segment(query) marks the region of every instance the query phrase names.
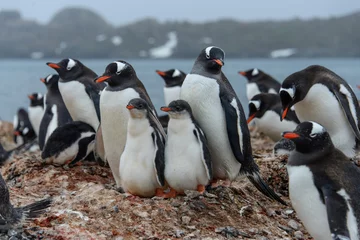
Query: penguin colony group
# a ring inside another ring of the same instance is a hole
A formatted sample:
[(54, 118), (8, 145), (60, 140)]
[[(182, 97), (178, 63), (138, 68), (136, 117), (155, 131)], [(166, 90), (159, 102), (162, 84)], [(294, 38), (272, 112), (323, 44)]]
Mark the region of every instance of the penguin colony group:
[[(46, 63), (57, 72), (40, 80), (47, 86), (47, 92), (44, 96), (39, 93), (30, 95), (29, 114), (21, 108), (14, 120), (15, 141), (20, 145), (36, 140), (41, 150), (43, 160), (49, 164), (74, 166), (84, 159), (94, 159), (103, 165), (109, 165), (118, 189), (141, 197), (175, 197), (187, 190), (196, 190), (203, 194), (207, 188), (216, 187), (218, 180), (224, 180), (227, 186), (239, 176), (246, 176), (254, 186), (266, 196), (281, 203), (286, 204), (264, 181), (253, 158), (248, 124), (253, 122), (256, 129), (268, 136), (275, 142), (274, 155), (288, 155), (289, 190), (291, 203), (302, 222), (314, 239), (359, 239), (360, 227), (360, 169), (351, 161), (355, 156), (360, 139), (359, 124), (360, 107), (352, 88), (339, 76), (322, 66), (310, 66), (287, 77), (282, 84), (258, 68), (238, 72), (248, 79), (246, 90), (249, 103), (249, 115), (247, 119), (239, 99), (222, 69), (225, 59), (225, 51), (213, 45), (202, 50), (188, 75), (177, 69), (155, 72), (164, 79), (165, 106), (159, 110), (168, 114), (159, 116), (144, 86), (131, 65), (123, 60), (115, 61), (106, 66), (104, 73), (99, 76), (76, 59), (65, 59), (57, 63)], [(0, 198), (0, 226), (15, 224), (22, 214), (27, 217), (38, 216), (52, 201), (48, 199), (20, 209), (12, 208), (5, 183), (0, 177), (0, 192), (5, 192)], [(10, 153), (1, 148), (3, 161)]]

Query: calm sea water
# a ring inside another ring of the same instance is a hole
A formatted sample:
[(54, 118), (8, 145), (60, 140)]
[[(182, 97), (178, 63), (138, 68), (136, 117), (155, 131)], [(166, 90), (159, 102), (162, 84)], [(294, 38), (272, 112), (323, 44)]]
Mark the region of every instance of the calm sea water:
[[(359, 71), (360, 73), (360, 59), (226, 59), (223, 70), (232, 84), (240, 99), (246, 112), (247, 112), (247, 103), (245, 85), (246, 79), (238, 74), (238, 71), (256, 67), (261, 69), (268, 73), (281, 82), (289, 75), (294, 72), (313, 64), (320, 64), (334, 71), (354, 87), (355, 94), (360, 98), (360, 91), (355, 86), (360, 83)], [(61, 59), (51, 59), (49, 60), (0, 60), (0, 119), (11, 121), (18, 108), (23, 107), (28, 108), (29, 102), (27, 95), (36, 92), (45, 93), (46, 89), (43, 83), (39, 82), (39, 78), (55, 72), (44, 64), (48, 61), (53, 61), (57, 62)], [(163, 91), (163, 80), (155, 73), (155, 69), (166, 70), (173, 68), (177, 68), (189, 73), (193, 64), (193, 60), (128, 60), (134, 67), (140, 79), (144, 83), (153, 102), (158, 109), (164, 104)], [(82, 62), (99, 74), (103, 74), (105, 67), (114, 59), (94, 60), (88, 60), (86, 59)]]

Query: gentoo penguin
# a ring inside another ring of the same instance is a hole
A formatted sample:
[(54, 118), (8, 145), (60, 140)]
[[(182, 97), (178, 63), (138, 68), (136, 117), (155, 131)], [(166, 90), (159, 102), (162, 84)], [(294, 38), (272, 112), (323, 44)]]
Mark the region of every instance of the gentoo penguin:
[(281, 133), (285, 131), (289, 131), (295, 129), (299, 121), (296, 116), (295, 112), (290, 109), (285, 119), (281, 122), (281, 114), (282, 108), (279, 94), (265, 93), (261, 93), (254, 96), (249, 103), (249, 116), (247, 121), (248, 125), (253, 119), (256, 121), (256, 126), (259, 131), (262, 132), (269, 137), (275, 142), (281, 139)]
[(263, 180), (260, 175), (259, 168), (253, 159), (250, 139), (250, 135), (243, 109), (237, 96), (230, 83), (221, 70), (224, 63), (225, 54), (223, 50), (217, 47), (212, 46), (203, 49), (196, 60), (191, 73), (186, 76), (182, 86), (180, 98), (188, 102), (192, 109), (194, 117), (198, 122), (205, 134), (207, 138), (213, 166), (213, 174), (214, 180), (223, 179), (233, 181), (239, 174), (246, 175), (249, 179), (263, 194), (284, 204), (285, 204), (278, 195), (274, 193)]
[(314, 121), (320, 124), (326, 128), (331, 137), (333, 144), (347, 156), (351, 158), (355, 156), (355, 148), (358, 140), (360, 140), (359, 123), (359, 116), (360, 110), (358, 101), (352, 89), (347, 82), (333, 72), (326, 68), (318, 65), (313, 65), (291, 75), (284, 80), (280, 93), (283, 108), (282, 119), (288, 114), (288, 111), (293, 105), (297, 116), (301, 122), (306, 121)]
[(23, 207), (14, 208), (10, 201), (9, 193), (8, 188), (0, 172), (0, 229), (7, 230), (12, 228), (17, 225), (21, 224), (25, 221), (36, 218), (45, 212), (47, 208), (51, 205), (53, 199), (50, 198), (39, 201)]
[(22, 108), (21, 108), (19, 109), (18, 109), (17, 113), (14, 117), (13, 127), (14, 129), (14, 141), (17, 145), (18, 146), (32, 141), (36, 139), (36, 135), (31, 124), (28, 114), (26, 110)]
[(61, 94), (59, 91), (58, 85), (59, 79), (59, 75), (54, 74), (50, 74), (45, 78), (39, 79), (47, 86), (47, 91), (44, 102), (45, 104), (45, 109), (43, 117), (41, 121), (39, 135), (39, 146), (42, 151), (47, 140), (56, 128), (65, 124), (72, 121), (71, 117), (65, 105)]
[(255, 68), (245, 71), (241, 71), (238, 73), (247, 78), (248, 82), (246, 86), (247, 97), (249, 101), (250, 100), (257, 94), (262, 93), (271, 93), (278, 94), (281, 86), (281, 84), (271, 76), (260, 70), (256, 68)]
[(161, 110), (169, 113), (170, 118), (167, 131), (167, 137), (165, 151), (165, 178), (171, 189), (170, 193), (174, 198), (177, 193), (182, 193), (186, 190), (197, 190), (202, 193), (205, 191), (205, 187), (212, 178), (212, 164), (210, 154), (205, 136), (203, 132), (194, 118), (192, 112), (190, 105), (185, 100), (177, 100), (172, 102), (166, 107), (162, 107)]
[(40, 93), (34, 93), (28, 96), (28, 97), (30, 100), (30, 105), (28, 108), (28, 113), (30, 121), (37, 136), (39, 135), (39, 132), (41, 120), (43, 116), (44, 110), (44, 98), (42, 94)]
[(295, 150), (291, 153), (288, 160), (287, 169), (289, 177), (289, 193), (291, 202), (294, 209), (308, 231), (315, 240), (340, 239), (359, 239), (360, 227), (360, 204), (358, 200), (360, 197), (360, 187), (359, 183), (360, 175), (360, 170), (338, 149), (334, 147), (329, 134), (324, 127), (314, 122), (310, 122), (306, 121), (299, 124), (294, 132), (284, 132), (283, 137), (294, 142), (295, 146)]
[(157, 74), (162, 77), (165, 82), (164, 91), (165, 105), (168, 106), (172, 101), (180, 99), (179, 98), (180, 94), (181, 86), (186, 76), (186, 74), (180, 70), (176, 69), (170, 69), (170, 70), (163, 72), (165, 71), (156, 70)]
[(165, 160), (164, 162), (165, 140), (166, 137), (158, 121), (157, 117), (156, 117), (146, 101), (140, 98), (130, 100), (130, 101), (126, 107), (130, 113), (130, 117), (128, 121), (127, 135), (125, 148), (120, 159), (120, 168), (121, 184), (125, 192), (128, 192), (134, 195), (144, 197), (151, 197), (155, 195), (162, 196), (162, 187), (165, 184), (164, 175)]
[(84, 159), (92, 151), (94, 147), (95, 131), (89, 124), (79, 121), (75, 121), (59, 127), (53, 132), (47, 141), (43, 150), (41, 156), (44, 161), (49, 164), (60, 165), (68, 164), (71, 166)]
[(57, 71), (60, 77), (59, 84), (59, 89), (69, 113), (74, 121), (81, 121), (91, 125), (94, 129), (98, 128), (100, 117), (99, 103), (100, 95), (99, 95), (105, 84), (95, 84), (93, 81), (98, 75), (79, 61), (79, 60), (68, 58), (69, 59), (64, 59), (58, 63), (52, 63), (48, 62), (47, 65)]
[(127, 130), (128, 125), (129, 113), (126, 107), (130, 100), (134, 98), (142, 98), (147, 102), (152, 112), (156, 115), (156, 112), (144, 86), (138, 78), (134, 69), (129, 63), (120, 60), (109, 64), (106, 68), (104, 74), (95, 80), (98, 83), (106, 81), (108, 84), (101, 93), (100, 101), (101, 121), (101, 125), (106, 159), (112, 171), (115, 180), (118, 187), (121, 187), (120, 182), (119, 167), (120, 157), (125, 147)]
[(295, 144), (291, 141), (287, 139), (283, 138), (282, 138), (277, 142), (276, 142), (273, 148), (273, 155), (276, 157), (285, 156), (289, 156), (291, 152), (295, 149)]

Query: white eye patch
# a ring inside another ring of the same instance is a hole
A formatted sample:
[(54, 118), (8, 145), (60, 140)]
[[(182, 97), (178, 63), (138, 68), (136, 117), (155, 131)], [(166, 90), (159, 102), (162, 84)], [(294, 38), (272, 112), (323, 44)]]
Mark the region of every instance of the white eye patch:
[(314, 136), (321, 133), (325, 132), (325, 128), (319, 124), (315, 122), (310, 121), (311, 124), (312, 122), (312, 129), (310, 135), (310, 136)]
[(254, 68), (252, 72), (252, 76), (255, 76), (259, 74), (259, 72), (257, 68)]
[(175, 69), (172, 75), (172, 77), (176, 77), (180, 76), (181, 73), (180, 72), (178, 69)]
[(76, 64), (76, 62), (72, 59), (69, 58), (68, 61), (69, 59), (67, 66), (67, 70), (71, 70)]
[(48, 83), (53, 76), (52, 74), (51, 74), (47, 76), (45, 80), (47, 83)]
[(248, 103), (252, 103), (256, 108), (258, 111), (260, 108), (261, 102), (259, 101), (253, 100)]
[(39, 100), (43, 97), (41, 93), (38, 93), (37, 96), (38, 101)]
[(287, 92), (290, 96), (292, 98), (294, 98), (294, 90), (291, 88), (281, 88), (279, 92), (280, 93), (283, 91)]
[(29, 132), (29, 128), (27, 126), (25, 129), (24, 127), (23, 134), (25, 135)]
[(205, 49), (206, 57), (207, 58), (209, 59), (210, 57), (210, 53), (211, 49), (215, 46), (212, 46), (208, 47)]
[(126, 64), (125, 64), (121, 62), (113, 62), (117, 64), (117, 70), (116, 74), (120, 74), (121, 71), (126, 68)]

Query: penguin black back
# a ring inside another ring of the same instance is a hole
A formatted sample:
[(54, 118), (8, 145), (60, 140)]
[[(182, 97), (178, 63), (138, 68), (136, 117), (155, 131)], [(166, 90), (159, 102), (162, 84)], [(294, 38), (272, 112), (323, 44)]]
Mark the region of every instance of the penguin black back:
[(156, 70), (157, 74), (162, 77), (165, 82), (166, 87), (168, 87), (181, 86), (186, 76), (186, 75), (183, 71), (176, 69), (169, 69), (171, 70), (164, 71)]
[(245, 71), (241, 71), (238, 73), (245, 77), (246, 77), (249, 83), (255, 83), (257, 84), (260, 91), (261, 92), (265, 93), (269, 93), (270, 88), (271, 89), (275, 90), (276, 93), (278, 93), (281, 87), (281, 84), (271, 76), (267, 74), (261, 70), (256, 68), (255, 68)]

